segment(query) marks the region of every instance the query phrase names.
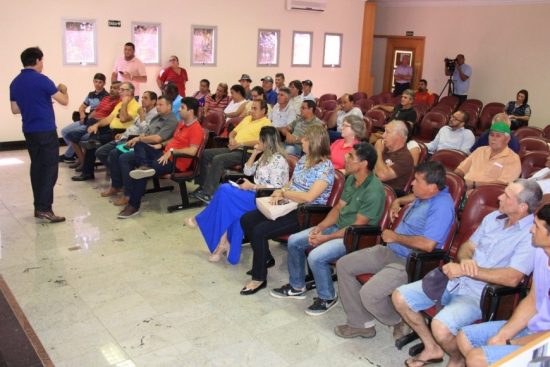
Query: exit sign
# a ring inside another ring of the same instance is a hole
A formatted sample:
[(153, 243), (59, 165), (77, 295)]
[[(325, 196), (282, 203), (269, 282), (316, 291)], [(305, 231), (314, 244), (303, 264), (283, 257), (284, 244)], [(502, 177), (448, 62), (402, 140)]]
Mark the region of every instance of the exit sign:
[(119, 20), (108, 20), (108, 26), (111, 27), (121, 27), (121, 21)]

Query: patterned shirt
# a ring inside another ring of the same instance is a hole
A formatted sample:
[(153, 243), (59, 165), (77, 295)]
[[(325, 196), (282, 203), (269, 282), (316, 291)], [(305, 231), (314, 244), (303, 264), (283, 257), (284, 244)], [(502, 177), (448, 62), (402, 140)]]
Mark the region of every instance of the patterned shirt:
[(260, 160), (255, 161), (251, 167), (245, 165), (243, 171), (245, 175), (250, 176), (254, 174), (254, 182), (256, 184), (270, 188), (280, 188), (287, 184), (289, 180), (289, 166), (287, 160), (281, 154), (277, 153), (272, 156), (269, 162), (265, 162), (260, 165)]
[(311, 167), (307, 168), (305, 166), (307, 155), (305, 155), (297, 162), (292, 178), (290, 186), (291, 191), (307, 192), (316, 181), (321, 180), (326, 181), (328, 184), (325, 190), (315, 199), (310, 203), (317, 204), (326, 204), (331, 192), (334, 180), (334, 170), (331, 160), (326, 160), (322, 161)]

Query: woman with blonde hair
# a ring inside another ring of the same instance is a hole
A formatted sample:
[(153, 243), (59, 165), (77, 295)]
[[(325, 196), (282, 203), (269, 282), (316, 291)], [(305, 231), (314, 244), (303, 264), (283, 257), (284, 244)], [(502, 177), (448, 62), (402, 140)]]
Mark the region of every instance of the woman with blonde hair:
[(228, 95), (228, 85), (225, 83), (219, 83), (214, 94), (210, 95), (210, 94), (206, 96), (204, 108), (204, 114), (205, 116), (214, 111), (221, 113), (223, 113), (224, 109), (228, 106), (230, 99)]
[[(302, 147), (305, 154), (297, 163), (291, 181), (282, 188), (273, 192), (271, 196), (271, 203), (277, 203), (282, 200), (290, 200), (301, 203), (326, 204), (332, 190), (334, 179), (334, 169), (330, 157), (330, 149), (329, 138), (326, 128), (322, 126), (313, 125), (307, 128), (302, 139)], [(294, 233), (300, 230), (296, 210), (274, 220), (267, 219), (260, 211), (254, 210), (243, 215), (240, 221), (246, 237), (251, 240), (253, 252), (253, 264), (251, 272), (252, 278), (241, 291), (241, 295), (251, 295), (267, 286), (267, 268), (274, 265), (275, 261), (269, 250), (268, 240), (284, 234)]]
[[(227, 252), (228, 261), (232, 264), (237, 264), (240, 258), (243, 235), (239, 219), (245, 213), (256, 209), (255, 200), (255, 193), (258, 188), (280, 188), (288, 182), (289, 176), (289, 168), (285, 152), (277, 129), (271, 126), (265, 126), (260, 130), (259, 143), (255, 145), (252, 153), (244, 167), (244, 174), (248, 176), (254, 175), (254, 184), (246, 179), (232, 183), (222, 184), (215, 193), (209, 205), (200, 213), (194, 217), (187, 218), (185, 224), (191, 228), (199, 227), (211, 253), (209, 260), (215, 262), (220, 260), (222, 254)], [(260, 158), (256, 159), (261, 154)]]

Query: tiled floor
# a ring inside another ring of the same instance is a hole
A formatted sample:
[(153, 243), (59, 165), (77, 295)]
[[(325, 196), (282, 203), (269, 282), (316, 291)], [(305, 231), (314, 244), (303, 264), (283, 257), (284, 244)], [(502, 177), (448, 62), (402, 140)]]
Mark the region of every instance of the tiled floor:
[[(346, 321), (341, 304), (322, 317), (308, 317), (303, 311), (312, 301), (313, 291), (305, 301), (273, 299), (265, 289), (254, 296), (239, 296), (251, 263), (251, 248), (245, 245), (241, 263), (236, 267), (224, 262), (213, 264), (207, 261), (208, 252), (199, 233), (182, 226), (184, 216), (192, 215), (197, 210), (168, 214), (165, 207), (178, 201), (179, 191), (146, 195), (140, 216), (125, 220), (115, 218), (120, 209), (98, 194), (109, 184), (100, 171), (93, 182), (74, 182), (69, 179), (74, 173), (65, 164), (61, 164), (54, 205), (55, 213), (68, 217), (67, 223), (47, 224), (33, 218), (28, 156), (26, 151), (0, 152), (0, 270), (56, 366), (117, 366), (121, 367), (150, 366), (400, 366), (407, 357), (406, 352), (394, 349), (389, 327), (378, 326), (378, 336), (372, 340), (341, 339), (333, 334), (333, 327)], [(268, 276), (269, 288), (288, 282), (285, 247), (273, 242), (271, 247), (277, 261)]]

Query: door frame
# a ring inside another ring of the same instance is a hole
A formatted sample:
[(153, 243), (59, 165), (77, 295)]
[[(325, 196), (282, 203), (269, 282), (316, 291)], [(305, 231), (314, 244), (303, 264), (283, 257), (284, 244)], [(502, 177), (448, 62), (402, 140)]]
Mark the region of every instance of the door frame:
[(403, 36), (381, 35), (374, 35), (374, 37), (387, 39), (385, 63), (383, 81), (383, 92), (391, 92), (392, 88), (391, 82), (393, 70), (393, 58), (394, 50), (397, 49), (412, 51), (414, 56), (412, 64), (413, 70), (413, 79), (411, 83), (411, 88), (416, 89), (419, 81), (422, 77), (425, 42), (425, 36)]

